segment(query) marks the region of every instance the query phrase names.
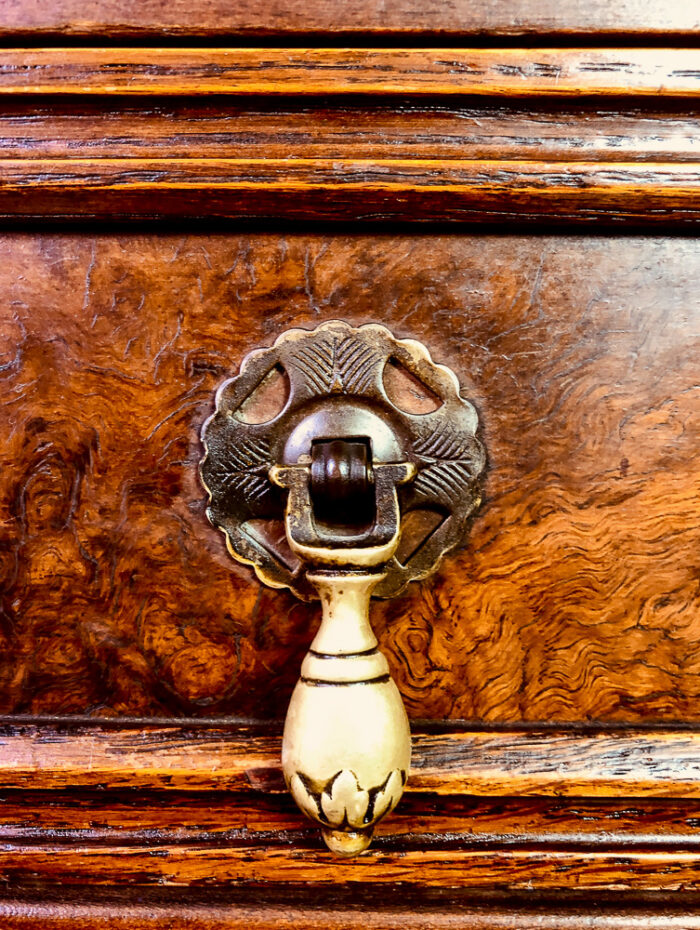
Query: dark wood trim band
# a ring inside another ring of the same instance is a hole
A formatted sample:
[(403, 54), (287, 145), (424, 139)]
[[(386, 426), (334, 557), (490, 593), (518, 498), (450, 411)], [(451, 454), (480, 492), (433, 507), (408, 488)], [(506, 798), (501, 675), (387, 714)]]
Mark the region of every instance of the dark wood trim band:
[(108, 219), (112, 217), (205, 217), (271, 219), (380, 220), (496, 222), (516, 218), (529, 221), (589, 223), (631, 221), (639, 223), (694, 222), (700, 218), (700, 162), (638, 163), (486, 161), (311, 159), (75, 159), (0, 160), (0, 216), (13, 218), (45, 216)]

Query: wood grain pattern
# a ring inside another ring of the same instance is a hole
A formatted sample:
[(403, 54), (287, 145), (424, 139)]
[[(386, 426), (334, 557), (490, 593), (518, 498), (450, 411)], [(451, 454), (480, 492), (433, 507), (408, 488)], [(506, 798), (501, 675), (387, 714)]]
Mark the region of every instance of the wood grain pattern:
[[(670, 223), (694, 223), (698, 218), (699, 169), (697, 120), (691, 106), (700, 86), (700, 52), (694, 49), (568, 50), (496, 49), (59, 49), (5, 49), (0, 56), (0, 215), (7, 219), (34, 217), (114, 218), (207, 216), (224, 218), (510, 222), (516, 216), (524, 221)], [(640, 107), (642, 99), (654, 99), (654, 110)]]
[[(409, 0), (268, 4), (146, 0), (128, 10), (111, 0), (7, 1), (0, 9), (0, 40), (98, 39), (103, 48), (7, 49), (0, 53), (0, 216), (11, 218), (171, 219), (169, 230), (5, 233), (0, 241), (0, 710), (14, 713), (0, 728), (0, 923), (3, 927), (243, 928), (691, 928), (700, 912), (700, 764), (698, 639), (700, 482), (695, 462), (698, 444), (700, 240), (428, 233), (352, 234), (184, 230), (184, 217), (306, 220), (527, 221), (685, 224), (698, 218), (697, 113), (700, 55), (694, 48), (591, 49), (574, 46), (647, 29), (651, 45), (695, 44), (700, 22), (691, 4), (518, 1), (410, 5)], [(281, 716), (316, 621), (313, 609), (261, 587), (231, 559), (204, 517), (197, 436), (217, 385), (253, 346), (271, 342), (281, 329), (333, 318), (382, 322), (427, 342), (438, 359), (456, 367), (479, 410), (490, 461), (484, 502), (468, 547), (428, 583), (374, 609), (377, 629), (412, 715), (483, 722), (418, 726), (409, 793), (369, 853), (352, 862), (333, 860), (282, 789), (278, 723), (250, 719)], [(451, 35), (487, 45), (498, 34), (532, 37), (525, 48), (454, 48)], [(235, 37), (297, 43), (297, 48), (224, 48)], [(533, 49), (559, 33), (573, 36), (572, 49)], [(386, 48), (341, 48), (343, 34), (364, 43), (386, 36)], [(118, 43), (157, 36), (163, 47), (124, 49)], [(177, 48), (178, 35), (217, 47)], [(430, 35), (441, 48), (406, 49)]]
[(624, 849), (611, 852), (594, 849), (566, 850), (548, 854), (538, 850), (513, 849), (505, 853), (476, 850), (455, 850), (403, 851), (394, 858), (379, 851), (353, 860), (335, 860), (330, 852), (266, 848), (260, 855), (246, 848), (223, 846), (217, 848), (125, 847), (86, 847), (74, 844), (68, 847), (23, 845), (14, 849), (10, 844), (0, 849), (0, 874), (6, 882), (18, 883), (48, 879), (66, 884), (114, 884), (120, 881), (145, 884), (202, 885), (246, 882), (315, 883), (327, 881), (330, 869), (337, 882), (436, 885), (480, 891), (497, 889), (505, 894), (514, 891), (558, 891), (585, 888), (590, 894), (611, 888), (620, 891), (697, 891), (700, 853), (672, 850), (641, 851)]
[(356, 159), (444, 159), (554, 162), (601, 161), (607, 164), (622, 162), (698, 162), (700, 158), (700, 120), (695, 113), (660, 98), (653, 105), (597, 100), (549, 107), (544, 103), (497, 101), (385, 101), (382, 106), (350, 101), (230, 100), (112, 100), (108, 108), (99, 100), (68, 101), (55, 98), (48, 103), (6, 99), (0, 110), (0, 159), (137, 158)]
[(121, 160), (72, 158), (64, 160), (3, 160), (0, 181), (0, 216), (7, 218), (27, 217), (154, 218), (191, 217), (305, 220), (309, 218), (334, 220), (497, 221), (509, 216), (525, 221), (566, 221), (591, 225), (604, 221), (696, 223), (700, 215), (700, 163), (617, 163), (606, 165), (594, 162), (557, 163), (489, 161), (306, 159), (139, 159)]
[(7, 930), (44, 930), (48, 928), (79, 927), (83, 930), (101, 930), (105, 925), (122, 930), (172, 930), (184, 925), (190, 930), (366, 930), (369, 912), (374, 930), (539, 930), (696, 930), (700, 925), (700, 915), (687, 904), (679, 907), (665, 896), (658, 902), (635, 907), (621, 902), (616, 906), (602, 906), (598, 903), (577, 907), (555, 902), (546, 907), (509, 906), (494, 902), (481, 904), (470, 901), (438, 905), (429, 900), (417, 900), (412, 907), (401, 904), (406, 897), (405, 889), (390, 899), (383, 886), (377, 896), (354, 890), (355, 904), (342, 907), (328, 903), (307, 906), (295, 901), (284, 903), (240, 904), (238, 888), (230, 903), (211, 904), (210, 900), (191, 904), (192, 889), (187, 889), (188, 899), (170, 903), (161, 901), (144, 903), (144, 889), (121, 896), (112, 893), (106, 902), (87, 900), (80, 902), (62, 897), (14, 896), (0, 902), (0, 915)]
[[(417, 735), (417, 770), (412, 775), (410, 792), (391, 819), (381, 823), (373, 849), (352, 861), (339, 861), (326, 851), (316, 829), (304, 819), (286, 793), (280, 793), (269, 773), (280, 765), (278, 740), (246, 730), (155, 728), (74, 731), (24, 726), (5, 734), (0, 759), (17, 759), (17, 768), (4, 764), (0, 810), (0, 879), (10, 889), (38, 883), (69, 886), (251, 886), (268, 889), (319, 884), (367, 883), (370, 887), (434, 888), (498, 894), (626, 891), (657, 893), (698, 891), (700, 793), (687, 782), (699, 759), (697, 733), (450, 733), (437, 742), (427, 734)], [(437, 794), (416, 792), (417, 787), (437, 787), (421, 775), (428, 768), (445, 773)], [(468, 784), (486, 797), (459, 796)], [(575, 794), (572, 798), (544, 797), (550, 791)], [(671, 799), (679, 789), (697, 798)], [(538, 795), (525, 797), (527, 778)], [(453, 777), (460, 758), (463, 780)], [(559, 784), (546, 782), (557, 771)], [(647, 797), (624, 796), (641, 790)]]
[(370, 94), (374, 96), (458, 96), (579, 98), (593, 93), (601, 96), (695, 98), (700, 94), (700, 50), (691, 48), (611, 49), (448, 49), (315, 48), (298, 49), (256, 48), (190, 48), (184, 49), (88, 48), (4, 49), (0, 52), (0, 96), (37, 95), (164, 96), (241, 95), (280, 96), (336, 96)]
[[(407, 792), (431, 792), (438, 795), (616, 797), (700, 798), (700, 735), (690, 731), (604, 731), (590, 734), (539, 730), (493, 732), (464, 730), (457, 727), (439, 735), (414, 730), (413, 754)], [(49, 790), (83, 787), (106, 789), (140, 788), (187, 791), (285, 792), (280, 766), (280, 733), (263, 727), (156, 727), (143, 725), (138, 728), (63, 730), (50, 726), (14, 725), (0, 734), (0, 787)]]
[(374, 622), (411, 716), (499, 721), (698, 720), (697, 634), (698, 598), (697, 346), (699, 245), (695, 239), (437, 236), (207, 235), (61, 235), (7, 234), (0, 244), (3, 294), (2, 442), (3, 580), (0, 696), (4, 712), (115, 715), (228, 714), (281, 717), (316, 622), (314, 608), (262, 587), (228, 557), (220, 536), (207, 524), (196, 467), (202, 451), (197, 437), (218, 383), (235, 371), (243, 354), (289, 327), (341, 316), (354, 323), (382, 320), (400, 336), (415, 336), (458, 372), (481, 414), (490, 463), (486, 498), (467, 547), (434, 578), (392, 602), (374, 604)]
[[(20, 846), (24, 844), (105, 845), (153, 847), (200, 845), (266, 846), (323, 849), (316, 828), (302, 816), (288, 793), (246, 794), (213, 791), (146, 791), (135, 786), (132, 791), (117, 793), (106, 790), (3, 791), (0, 812), (0, 842)], [(382, 822), (373, 841), (377, 850), (393, 855), (405, 849), (452, 848), (537, 847), (551, 851), (576, 845), (617, 846), (631, 849), (668, 848), (690, 851), (699, 849), (698, 823), (700, 803), (697, 799), (624, 798), (608, 799), (532, 797), (467, 797), (412, 793), (405, 796), (391, 818)]]
[(127, 6), (119, 0), (5, 0), (0, 8), (0, 35), (42, 40), (83, 37), (99, 40), (239, 36), (294, 38), (298, 35), (324, 33), (331, 36), (366, 35), (372, 37), (395, 36), (413, 39), (494, 35), (545, 38), (553, 36), (639, 37), (696, 35), (700, 30), (700, 18), (692, 3), (676, 0), (655, 3), (650, 0), (618, 0), (614, 5), (604, 0), (589, 0), (584, 5), (576, 0), (520, 0), (515, 8), (510, 0), (453, 0), (449, 4), (438, 0), (349, 0), (312, 5), (302, 0), (292, 0), (282, 6), (267, 0), (239, 0), (235, 4), (222, 0), (145, 0)]

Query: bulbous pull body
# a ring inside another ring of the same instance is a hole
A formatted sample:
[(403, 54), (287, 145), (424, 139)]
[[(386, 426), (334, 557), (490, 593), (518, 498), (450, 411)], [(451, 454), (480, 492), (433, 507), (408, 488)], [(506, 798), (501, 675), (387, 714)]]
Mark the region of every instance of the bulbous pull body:
[(369, 846), (375, 824), (400, 801), (410, 765), (410, 729), (403, 702), (369, 623), (369, 603), (372, 590), (383, 577), (380, 573), (327, 571), (308, 574), (320, 596), (323, 610), (321, 626), (302, 665), (301, 676), (293, 693), (286, 718), (282, 751), (282, 765), (286, 783), (302, 811), (321, 825), (327, 846), (338, 855), (352, 856)]

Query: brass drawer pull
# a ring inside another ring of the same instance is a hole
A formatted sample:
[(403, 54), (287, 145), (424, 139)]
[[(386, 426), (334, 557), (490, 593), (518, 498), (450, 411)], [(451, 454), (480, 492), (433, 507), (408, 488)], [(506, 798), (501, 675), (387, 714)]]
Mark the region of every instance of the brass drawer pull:
[(328, 847), (339, 855), (355, 855), (370, 845), (374, 825), (397, 804), (403, 791), (410, 764), (410, 730), (403, 703), (369, 622), (370, 597), (393, 597), (413, 579), (427, 577), (445, 552), (464, 540), (469, 516), (480, 503), (479, 481), (486, 457), (477, 435), (478, 417), (472, 404), (460, 396), (458, 380), (449, 369), (435, 364), (419, 342), (396, 340), (383, 326), (369, 325), (355, 329), (336, 320), (312, 331), (290, 330), (270, 348), (253, 352), (244, 361), (238, 376), (225, 382), (217, 392), (216, 411), (204, 426), (201, 476), (210, 496), (209, 519), (225, 533), (232, 556), (254, 567), (261, 581), (275, 587), (288, 586), (303, 598), (321, 598), (322, 623), (304, 660), (285, 723), (281, 761), (285, 780), (302, 812), (320, 824)]

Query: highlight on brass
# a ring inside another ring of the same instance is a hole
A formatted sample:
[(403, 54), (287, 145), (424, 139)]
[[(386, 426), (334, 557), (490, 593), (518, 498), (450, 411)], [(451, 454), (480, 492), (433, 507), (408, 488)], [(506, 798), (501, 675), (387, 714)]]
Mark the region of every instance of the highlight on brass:
[(283, 777), (300, 809), (321, 827), (327, 846), (337, 855), (354, 856), (369, 846), (375, 824), (399, 803), (410, 769), (410, 729), (403, 703), (368, 619), (371, 596), (392, 597), (411, 581), (429, 576), (446, 552), (464, 541), (470, 516), (480, 503), (479, 480), (485, 466), (485, 450), (477, 437), (478, 419), (474, 406), (460, 395), (459, 381), (449, 369), (433, 362), (427, 348), (413, 340), (396, 340), (386, 328), (372, 324), (356, 328), (335, 320), (310, 331), (296, 328), (281, 335), (272, 347), (254, 351), (243, 361), (239, 374), (222, 384), (216, 395), (216, 410), (204, 426), (202, 436), (206, 452), (199, 469), (209, 496), (208, 519), (223, 532), (231, 555), (254, 568), (261, 581), (274, 587), (289, 587), (302, 599), (320, 598), (323, 620), (304, 660), (287, 714), (282, 745)]

